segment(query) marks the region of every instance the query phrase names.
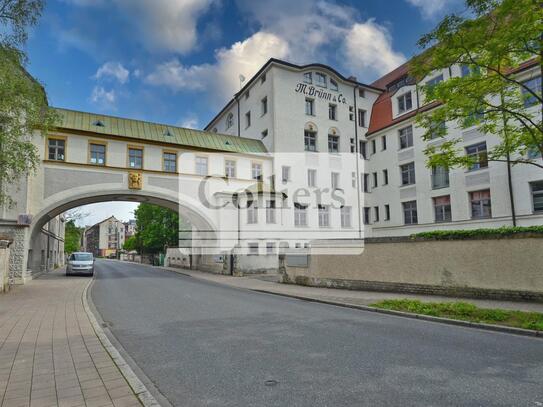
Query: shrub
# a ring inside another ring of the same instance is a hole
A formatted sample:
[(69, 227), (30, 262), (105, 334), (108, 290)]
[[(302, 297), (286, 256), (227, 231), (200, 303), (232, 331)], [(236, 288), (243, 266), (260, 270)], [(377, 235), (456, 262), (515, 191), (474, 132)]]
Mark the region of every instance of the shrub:
[(516, 235), (529, 235), (543, 238), (543, 226), (513, 227), (504, 226), (499, 228), (484, 228), (468, 230), (438, 230), (418, 233), (410, 235), (410, 238), (414, 240), (420, 239), (437, 240), (446, 240), (475, 239), (483, 237), (493, 237), (495, 238), (508, 237)]

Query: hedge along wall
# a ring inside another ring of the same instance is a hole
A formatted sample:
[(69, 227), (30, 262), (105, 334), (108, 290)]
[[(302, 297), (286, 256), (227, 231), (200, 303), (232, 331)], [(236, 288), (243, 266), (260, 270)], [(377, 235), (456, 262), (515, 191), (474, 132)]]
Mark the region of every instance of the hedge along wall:
[(412, 293), (446, 295), (503, 299), (543, 301), (543, 238), (539, 235), (524, 235), (517, 234), (513, 236), (490, 236), (465, 240), (439, 240), (420, 238), (390, 238), (370, 239), (365, 242), (363, 252), (359, 255), (318, 255), (310, 256), (307, 267), (299, 266), (290, 266), (287, 258), (284, 271), (284, 281), (304, 285), (367, 290), (396, 291)]

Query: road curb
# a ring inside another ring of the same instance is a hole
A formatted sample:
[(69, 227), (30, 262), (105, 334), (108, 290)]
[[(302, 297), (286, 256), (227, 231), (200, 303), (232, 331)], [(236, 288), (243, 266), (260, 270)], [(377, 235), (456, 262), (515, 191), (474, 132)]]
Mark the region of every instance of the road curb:
[(311, 297), (302, 296), (283, 293), (259, 289), (249, 289), (253, 291), (276, 295), (308, 301), (343, 307), (390, 315), (441, 323), (484, 330), (539, 338), (543, 338), (543, 332), (539, 331), (503, 326), (444, 318), (392, 310), (383, 309), (369, 306), (319, 299)]
[(109, 354), (115, 364), (120, 371), (139, 400), (144, 407), (161, 407), (161, 406), (140, 379), (136, 375), (130, 366), (125, 360), (117, 349), (113, 345), (105, 333), (102, 327), (91, 310), (88, 302), (87, 295), (89, 288), (93, 283), (95, 279), (91, 279), (85, 287), (82, 297), (83, 307), (90, 321), (94, 331), (108, 354)]
[[(538, 338), (543, 339), (543, 331), (539, 331), (519, 328), (457, 320), (447, 318), (430, 316), (426, 315), (410, 313), (401, 311), (390, 310), (363, 305), (327, 300), (299, 295), (290, 294), (261, 289), (255, 289), (244, 287), (235, 287), (238, 288), (243, 288), (251, 291), (287, 297), (306, 301), (338, 306), (343, 307), (384, 314), (433, 322), (437, 322), (446, 324), (466, 327), (495, 332), (505, 333)], [(162, 270), (173, 272), (198, 279), (198, 276), (191, 275), (171, 267), (157, 266), (153, 266)], [(218, 284), (229, 286), (231, 285), (213, 281)]]

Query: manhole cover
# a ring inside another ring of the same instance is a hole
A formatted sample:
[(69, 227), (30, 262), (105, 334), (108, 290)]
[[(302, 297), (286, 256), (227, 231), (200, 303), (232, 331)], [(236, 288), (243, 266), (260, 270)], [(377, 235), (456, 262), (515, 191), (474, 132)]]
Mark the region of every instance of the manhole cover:
[(278, 381), (274, 380), (266, 380), (265, 383), (265, 385), (270, 387), (275, 386), (278, 384)]

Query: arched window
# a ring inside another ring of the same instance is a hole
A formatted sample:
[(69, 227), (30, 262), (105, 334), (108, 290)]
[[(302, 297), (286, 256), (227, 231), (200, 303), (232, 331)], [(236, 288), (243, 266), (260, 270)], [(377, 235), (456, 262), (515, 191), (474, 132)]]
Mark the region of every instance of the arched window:
[(227, 130), (233, 126), (233, 113), (229, 113), (226, 119), (226, 128)]
[(340, 149), (340, 142), (339, 131), (337, 128), (333, 127), (329, 129), (328, 134), (328, 151), (331, 153), (339, 153)]

